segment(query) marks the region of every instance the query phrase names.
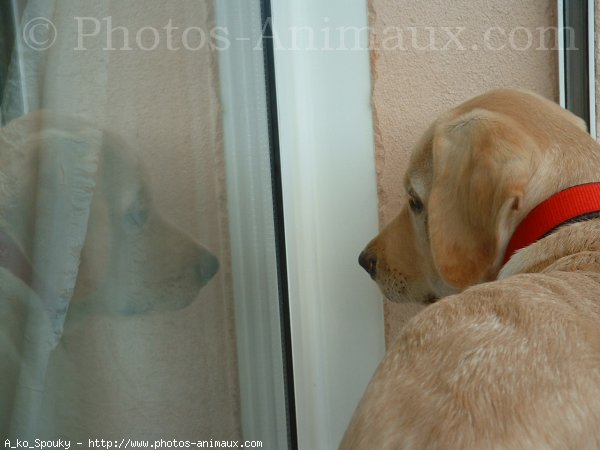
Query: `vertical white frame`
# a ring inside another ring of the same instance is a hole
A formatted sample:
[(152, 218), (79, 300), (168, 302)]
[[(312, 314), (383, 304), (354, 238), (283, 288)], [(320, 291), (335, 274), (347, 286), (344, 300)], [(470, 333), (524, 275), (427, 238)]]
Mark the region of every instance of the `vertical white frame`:
[(288, 446), (288, 434), (279, 295), (274, 221), (267, 99), (264, 60), (261, 43), (262, 39), (261, 7), (260, 0), (221, 0), (215, 2), (215, 21), (222, 39), (218, 44), (224, 47), (219, 53), (220, 98), (222, 109), (230, 244), (231, 248), (237, 354), (239, 376), (242, 440), (261, 440), (267, 448), (286, 450)]
[(558, 54), (558, 71), (559, 93), (559, 103), (561, 107), (565, 108), (566, 106), (565, 71), (565, 40), (563, 31), (565, 27), (564, 8), (564, 0), (557, 0), (557, 26), (558, 30), (557, 34)]
[(597, 136), (596, 99), (596, 76), (595, 37), (595, 0), (588, 0), (588, 58), (590, 62), (589, 67), (589, 100), (590, 122), (590, 134), (595, 140)]
[[(378, 221), (373, 131), (371, 109), (370, 61), (368, 47), (368, 9), (366, 0), (350, 2), (342, 0), (272, 0), (272, 22), (282, 176), (297, 423), (299, 449), (336, 449), (355, 407), (384, 352), (383, 304), (374, 284), (357, 264), (358, 254), (367, 241), (378, 232)], [(349, 27), (345, 44), (338, 33), (338, 27)], [(353, 29), (363, 29), (359, 42), (352, 40)]]
[[(588, 44), (588, 88), (589, 94), (588, 99), (589, 121), (590, 119), (589, 130), (590, 134), (595, 140), (597, 136), (596, 92), (595, 29), (595, 0), (587, 0), (587, 24), (588, 32), (587, 36)], [(564, 38), (565, 18), (564, 14), (565, 0), (557, 0), (557, 22), (558, 34), (557, 38), (558, 50), (558, 70), (559, 92), (559, 104), (566, 109), (566, 72), (565, 57), (566, 43)]]

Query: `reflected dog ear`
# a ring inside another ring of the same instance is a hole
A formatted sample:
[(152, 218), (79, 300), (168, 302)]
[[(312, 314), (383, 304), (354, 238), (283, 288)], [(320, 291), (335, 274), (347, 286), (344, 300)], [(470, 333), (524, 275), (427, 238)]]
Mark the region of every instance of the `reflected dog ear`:
[(500, 242), (514, 227), (517, 214), (521, 209), (529, 180), (539, 160), (540, 151), (534, 141), (509, 117), (485, 110), (478, 109), (457, 117), (447, 116), (440, 119), (434, 132), (433, 149), (433, 183), (428, 205), (429, 229), (433, 259), (439, 273), (449, 285), (461, 290), (473, 284), (495, 278), (505, 243)]

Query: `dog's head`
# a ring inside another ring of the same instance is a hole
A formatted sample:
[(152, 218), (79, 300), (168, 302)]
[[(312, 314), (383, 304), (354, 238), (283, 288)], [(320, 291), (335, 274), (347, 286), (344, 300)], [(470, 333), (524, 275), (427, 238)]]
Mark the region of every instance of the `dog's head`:
[(119, 137), (77, 119), (73, 119), (46, 112), (37, 112), (13, 121), (0, 131), (0, 231), (11, 237), (22, 250), (35, 273), (31, 283), (40, 296), (54, 304), (53, 309), (73, 308), (126, 315), (182, 308), (193, 301), (201, 288), (216, 274), (219, 265), (217, 258), (200, 244), (164, 219), (153, 204), (147, 181), (135, 151), (127, 146)]
[[(477, 283), (495, 279), (502, 265), (505, 249), (517, 225), (536, 204), (576, 180), (581, 183), (596, 177), (586, 166), (586, 159), (599, 157), (589, 153), (594, 147), (582, 121), (553, 103), (534, 94), (509, 90), (498, 90), (475, 98), (446, 113), (433, 123), (418, 143), (411, 157), (404, 181), (407, 200), (399, 215), (374, 238), (360, 255), (359, 262), (377, 283), (386, 297), (393, 301), (414, 301), (428, 303)], [(586, 157), (579, 157), (582, 152), (587, 152)]]

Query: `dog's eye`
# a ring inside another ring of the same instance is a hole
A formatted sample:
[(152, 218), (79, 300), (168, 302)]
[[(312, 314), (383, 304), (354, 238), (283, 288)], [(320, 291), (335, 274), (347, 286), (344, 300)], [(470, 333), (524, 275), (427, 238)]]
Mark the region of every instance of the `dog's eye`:
[(410, 195), (409, 202), (409, 206), (411, 210), (415, 213), (421, 213), (423, 210), (424, 206), (421, 200), (419, 200), (412, 192)]
[(142, 227), (146, 223), (149, 214), (147, 208), (136, 204), (136, 207), (131, 209), (127, 214), (127, 218), (129, 222), (137, 226)]

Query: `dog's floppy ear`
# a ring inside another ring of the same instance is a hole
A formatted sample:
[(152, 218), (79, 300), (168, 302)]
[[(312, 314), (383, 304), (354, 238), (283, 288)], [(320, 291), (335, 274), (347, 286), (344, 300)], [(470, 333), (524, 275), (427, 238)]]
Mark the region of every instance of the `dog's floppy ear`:
[(429, 230), (433, 257), (437, 270), (447, 283), (459, 289), (493, 278), (498, 270), (506, 242), (515, 226), (516, 217), (521, 209), (528, 182), (535, 167), (539, 150), (533, 140), (510, 117), (478, 108), (458, 117), (443, 117), (439, 120), (434, 133), (433, 146), (433, 184), (428, 204)]

